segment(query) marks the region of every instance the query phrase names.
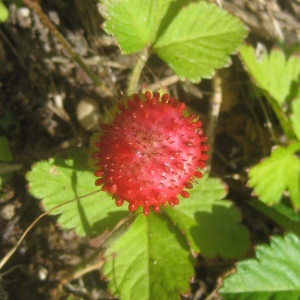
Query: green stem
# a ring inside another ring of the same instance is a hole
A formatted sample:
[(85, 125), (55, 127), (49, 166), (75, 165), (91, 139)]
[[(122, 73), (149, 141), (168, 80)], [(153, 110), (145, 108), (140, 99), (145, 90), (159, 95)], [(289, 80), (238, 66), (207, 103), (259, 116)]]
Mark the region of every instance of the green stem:
[(277, 102), (272, 99), (269, 95), (265, 95), (268, 101), (272, 107), (273, 111), (275, 112), (276, 116), (278, 119), (287, 138), (287, 140), (291, 140), (295, 138), (294, 134), (291, 129), (292, 127), (290, 121), (286, 115), (282, 112), (282, 108), (280, 108)]
[(127, 95), (131, 95), (132, 93), (136, 92), (137, 88), (141, 73), (149, 57), (149, 50), (147, 46), (142, 52), (140, 52), (135, 66), (130, 76), (127, 91)]
[(43, 23), (62, 45), (65, 49), (70, 55), (78, 64), (82, 69), (90, 78), (102, 91), (104, 93), (108, 96), (109, 96), (113, 95), (111, 93), (106, 86), (104, 86), (100, 78), (89, 68), (87, 66), (79, 56), (73, 49), (72, 47), (56, 28), (52, 23), (45, 13), (43, 11), (37, 0), (23, 0), (23, 3), (36, 13), (37, 15)]

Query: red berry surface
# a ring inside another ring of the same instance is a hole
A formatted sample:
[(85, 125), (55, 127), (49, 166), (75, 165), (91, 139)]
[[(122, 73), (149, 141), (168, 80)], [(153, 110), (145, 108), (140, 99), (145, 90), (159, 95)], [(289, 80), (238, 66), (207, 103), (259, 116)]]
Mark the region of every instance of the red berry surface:
[(141, 205), (145, 215), (149, 215), (149, 207), (153, 206), (154, 212), (159, 212), (160, 205), (165, 206), (167, 202), (172, 207), (179, 204), (178, 194), (187, 199), (190, 194), (184, 189), (192, 189), (195, 178), (201, 178), (202, 174), (197, 168), (203, 168), (208, 157), (204, 152), (208, 150), (206, 143), (207, 137), (203, 135), (201, 124), (194, 115), (185, 116), (184, 111), (186, 105), (165, 94), (161, 97), (157, 92), (154, 96), (148, 91), (140, 96), (136, 94), (129, 98), (127, 109), (123, 103), (119, 104), (120, 113), (116, 115), (110, 125), (101, 124), (102, 134), (96, 143), (97, 151), (92, 154), (92, 158), (97, 160), (95, 176), (100, 177), (96, 181), (96, 185), (102, 186), (102, 190), (106, 191), (114, 197), (117, 206), (121, 206), (126, 200), (129, 204), (129, 211), (133, 212)]

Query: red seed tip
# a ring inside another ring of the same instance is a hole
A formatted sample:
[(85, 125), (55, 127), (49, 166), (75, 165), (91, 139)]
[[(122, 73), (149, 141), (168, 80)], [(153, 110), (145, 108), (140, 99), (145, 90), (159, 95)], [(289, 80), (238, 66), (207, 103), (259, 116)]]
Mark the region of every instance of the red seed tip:
[(202, 126), (202, 122), (200, 121), (195, 122), (191, 123), (191, 126), (194, 128), (200, 128)]
[(174, 97), (170, 97), (168, 101), (168, 104), (173, 104), (175, 101)]
[(101, 177), (102, 176), (104, 172), (102, 170), (98, 170), (94, 172), (95, 176), (97, 177)]
[(208, 138), (207, 136), (201, 136), (200, 139), (200, 141), (204, 143), (205, 142), (207, 142)]
[(174, 205), (178, 205), (179, 203), (179, 199), (176, 197), (172, 197), (172, 202), (173, 200)]
[(157, 98), (154, 97), (151, 99), (151, 103), (153, 106), (156, 105), (158, 101)]
[(119, 207), (123, 205), (124, 201), (124, 200), (120, 198), (120, 199), (115, 200), (116, 207), (117, 206)]
[(178, 109), (180, 112), (184, 110), (185, 108), (185, 103), (183, 102), (179, 104)]
[(144, 206), (143, 210), (143, 214), (146, 216), (148, 216), (150, 212), (149, 207), (148, 206)]
[(151, 99), (151, 92), (150, 91), (146, 91), (145, 93), (145, 97), (147, 101), (150, 101)]
[(199, 161), (197, 164), (198, 167), (202, 169), (206, 166), (206, 163), (203, 161)]
[(140, 96), (138, 94), (134, 94), (133, 97), (134, 101), (137, 103), (141, 101)]
[(135, 105), (135, 101), (134, 103), (133, 99), (128, 99), (127, 102), (129, 107), (133, 108)]
[(201, 172), (197, 171), (194, 173), (194, 176), (197, 178), (202, 178), (203, 176), (203, 174)]
[(96, 186), (100, 186), (104, 183), (104, 179), (102, 178), (100, 178), (96, 180), (95, 183)]
[(190, 196), (188, 192), (183, 190), (184, 191), (180, 191), (182, 192), (180, 193), (183, 198), (189, 198), (189, 196)]
[(118, 107), (120, 110), (120, 111), (124, 112), (126, 109), (124, 104), (120, 102), (119, 104), (118, 102)]
[(203, 145), (201, 145), (201, 151), (204, 151), (205, 152), (209, 150), (209, 146), (205, 144)]
[(165, 94), (161, 97), (161, 101), (164, 103), (166, 103), (169, 99), (170, 95), (169, 97), (169, 94)]
[(155, 92), (154, 95), (154, 96), (158, 101), (160, 98), (160, 93), (159, 92)]
[(133, 202), (134, 203), (130, 203), (128, 208), (131, 213), (135, 212), (136, 211), (138, 206), (137, 205), (137, 204)]
[(208, 156), (207, 154), (201, 154), (200, 159), (204, 161), (207, 161), (209, 157)]
[(185, 188), (190, 189), (194, 188), (193, 187), (192, 183), (187, 182), (186, 184), (185, 182)]
[(160, 210), (160, 205), (158, 204), (155, 204), (153, 205), (153, 209), (157, 214)]
[(110, 194), (115, 194), (117, 192), (117, 188), (118, 189), (116, 184), (115, 184), (111, 185), (111, 187), (109, 189)]

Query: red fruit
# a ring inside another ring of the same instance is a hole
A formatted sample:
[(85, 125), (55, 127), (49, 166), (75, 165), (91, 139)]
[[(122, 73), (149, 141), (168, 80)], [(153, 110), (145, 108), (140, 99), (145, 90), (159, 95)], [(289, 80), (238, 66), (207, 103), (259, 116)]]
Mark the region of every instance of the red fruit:
[(99, 177), (96, 181), (96, 185), (103, 185), (101, 189), (113, 195), (117, 206), (121, 206), (125, 199), (129, 204), (129, 210), (132, 212), (142, 205), (145, 216), (149, 214), (149, 207), (153, 206), (154, 212), (159, 212), (161, 203), (164, 207), (167, 202), (173, 207), (179, 203), (177, 196), (181, 194), (185, 198), (189, 198), (189, 193), (182, 188), (192, 188), (191, 181), (195, 181), (194, 176), (200, 179), (202, 174), (198, 171), (198, 167), (203, 168), (208, 157), (203, 152), (209, 149), (204, 143), (207, 139), (202, 133), (201, 122), (196, 119), (194, 115), (184, 117), (185, 104), (177, 101), (165, 93), (161, 98), (157, 92), (153, 98), (149, 91), (140, 96), (136, 94), (128, 100), (128, 109), (121, 102), (118, 106), (121, 112), (115, 118), (110, 125), (102, 124), (100, 128), (104, 131), (95, 145), (99, 150), (91, 155), (97, 161), (96, 165), (98, 169), (94, 174)]

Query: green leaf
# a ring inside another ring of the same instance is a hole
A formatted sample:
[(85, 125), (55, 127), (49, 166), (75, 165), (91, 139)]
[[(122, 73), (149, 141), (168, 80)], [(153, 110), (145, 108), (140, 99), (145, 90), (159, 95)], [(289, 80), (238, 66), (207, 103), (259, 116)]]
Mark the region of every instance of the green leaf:
[(292, 56), (286, 61), (285, 55), (279, 50), (272, 50), (270, 55), (264, 54), (258, 59), (255, 55), (253, 47), (245, 45), (240, 48), (240, 54), (246, 69), (251, 75), (258, 86), (269, 93), (278, 103), (281, 106), (289, 98), (295, 96), (300, 79), (300, 60), (298, 56)]
[(8, 10), (1, 0), (0, 1), (0, 22), (5, 22), (7, 19), (9, 14)]
[(282, 195), (286, 188), (289, 190), (291, 200), (295, 208), (300, 209), (300, 160), (294, 153), (300, 149), (300, 143), (293, 143), (286, 148), (280, 147), (275, 148), (270, 157), (267, 158), (252, 168), (249, 173), (249, 186), (254, 187), (254, 191), (265, 204), (274, 204), (280, 201)]
[(177, 75), (182, 79), (186, 78), (193, 82), (197, 82), (202, 78), (210, 78), (214, 73), (214, 68), (220, 68), (230, 63), (229, 55), (234, 53), (240, 45), (246, 34), (246, 28), (239, 19), (220, 9), (213, 5), (202, 1), (197, 3), (192, 3), (183, 7), (173, 19), (169, 25), (158, 37), (153, 46), (154, 49), (160, 58), (167, 62)]
[(225, 299), (244, 300), (244, 299), (251, 300), (266, 300), (270, 299), (275, 300), (296, 300), (300, 299), (300, 240), (296, 235), (289, 233), (284, 238), (277, 236), (271, 237), (271, 245), (262, 245), (257, 247), (255, 251), (257, 259), (246, 260), (237, 264), (236, 273), (231, 275), (225, 279), (222, 288), (218, 291)]
[(0, 136), (0, 161), (7, 162), (11, 162), (13, 161), (13, 157), (9, 143), (6, 137), (2, 136)]
[(169, 5), (173, 0), (158, 0), (154, 1), (150, 0), (126, 0), (118, 1), (100, 0), (101, 4), (100, 12), (106, 20), (104, 24), (104, 29), (106, 32), (115, 36), (124, 54), (128, 54), (136, 52), (151, 44), (154, 40), (159, 29), (161, 21), (168, 9)]
[(298, 95), (298, 96), (292, 103), (292, 110), (291, 121), (293, 129), (298, 140), (300, 141), (300, 95)]
[(278, 212), (289, 219), (290, 220), (296, 222), (298, 222), (299, 230), (300, 232), (300, 211), (295, 211), (290, 203), (286, 203), (286, 201), (282, 201), (277, 204), (273, 206), (272, 207)]
[(165, 208), (165, 212), (178, 226), (184, 233), (189, 241), (193, 252), (197, 253), (210, 258), (218, 256), (225, 258), (243, 257), (250, 246), (249, 241), (248, 232), (246, 228), (240, 224), (241, 218), (240, 211), (229, 200), (221, 200), (226, 194), (226, 189), (219, 179), (213, 178), (207, 178), (206, 174), (193, 189), (189, 191), (191, 197), (187, 199), (181, 198), (179, 205), (173, 208)]
[[(68, 153), (67, 159), (60, 157), (56, 157), (48, 161), (44, 161), (36, 163), (31, 171), (27, 173), (27, 179), (29, 182), (29, 192), (37, 198), (41, 198), (45, 211), (65, 202), (88, 194), (100, 190), (95, 185), (95, 177), (87, 165), (87, 157), (81, 149), (74, 149)], [(58, 221), (63, 229), (75, 228), (79, 235), (96, 235), (102, 233), (108, 228), (112, 230), (120, 220), (128, 214), (127, 208), (117, 208), (111, 197), (104, 192), (100, 191), (96, 193), (77, 201), (69, 203), (54, 210), (51, 214), (61, 214)]]
[(142, 300), (158, 299), (162, 300), (175, 299), (180, 299), (179, 293), (186, 293), (189, 289), (188, 283), (194, 272), (193, 265), (194, 261), (186, 241), (178, 229), (172, 224), (169, 221), (164, 214), (149, 213), (151, 214), (147, 217), (141, 214), (129, 230), (123, 235), (122, 239), (118, 239), (106, 253), (105, 256), (106, 261), (102, 269), (104, 276), (110, 280), (108, 287), (113, 294), (118, 296), (123, 300), (137, 299)]

